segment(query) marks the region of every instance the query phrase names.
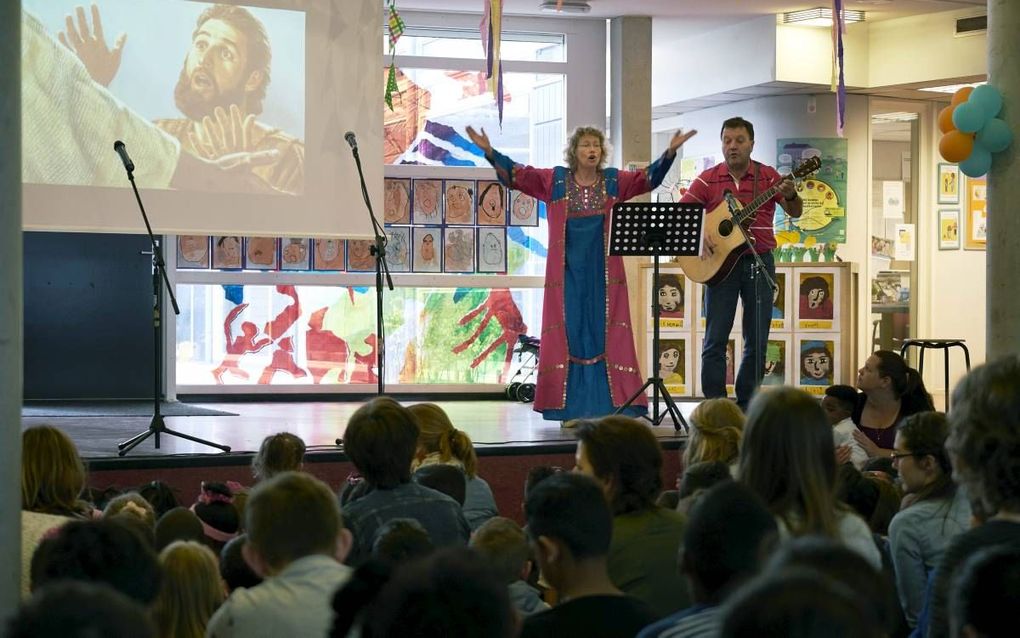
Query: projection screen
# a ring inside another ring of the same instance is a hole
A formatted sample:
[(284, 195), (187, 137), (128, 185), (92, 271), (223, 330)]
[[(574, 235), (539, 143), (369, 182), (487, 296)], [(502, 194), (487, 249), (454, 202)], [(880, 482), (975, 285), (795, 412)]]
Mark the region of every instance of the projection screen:
[(78, 0), (22, 0), (23, 214), (25, 230), (139, 233), (145, 231), (121, 158), (114, 150), (114, 141), (123, 140), (153, 229), (156, 233), (260, 236), (372, 237), (371, 227), (346, 131), (355, 132), (371, 201), (381, 203), (383, 163), (382, 152), (382, 7), (377, 0), (252, 0), (215, 3), (180, 0), (96, 0), (91, 6)]

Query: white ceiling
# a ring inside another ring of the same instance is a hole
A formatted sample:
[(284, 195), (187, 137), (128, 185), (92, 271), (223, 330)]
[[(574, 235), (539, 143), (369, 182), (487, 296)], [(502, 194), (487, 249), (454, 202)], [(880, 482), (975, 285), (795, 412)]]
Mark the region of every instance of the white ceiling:
[[(630, 15), (640, 15), (661, 18), (684, 18), (699, 21), (712, 21), (728, 19), (749, 19), (756, 16), (831, 5), (830, 0), (588, 0), (593, 10), (585, 15), (589, 17), (608, 18)], [(986, 6), (986, 0), (848, 0), (845, 5), (849, 9), (868, 11), (868, 20), (877, 20), (964, 8)], [(452, 11), (462, 13), (482, 13), (483, 0), (396, 0), (397, 8), (403, 10)], [(543, 0), (504, 0), (504, 12), (508, 15), (556, 15), (541, 12), (539, 7)], [(563, 19), (576, 18), (575, 14), (562, 14)]]

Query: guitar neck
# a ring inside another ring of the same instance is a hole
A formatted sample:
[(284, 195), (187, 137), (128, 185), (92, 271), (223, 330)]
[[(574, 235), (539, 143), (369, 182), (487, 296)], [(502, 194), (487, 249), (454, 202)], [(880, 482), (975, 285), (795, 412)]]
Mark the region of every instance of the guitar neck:
[(793, 178), (792, 173), (781, 177), (779, 181), (774, 185), (743, 207), (733, 216), (738, 223), (742, 223), (751, 216), (763, 205), (775, 196), (779, 191), (779, 185), (783, 180)]

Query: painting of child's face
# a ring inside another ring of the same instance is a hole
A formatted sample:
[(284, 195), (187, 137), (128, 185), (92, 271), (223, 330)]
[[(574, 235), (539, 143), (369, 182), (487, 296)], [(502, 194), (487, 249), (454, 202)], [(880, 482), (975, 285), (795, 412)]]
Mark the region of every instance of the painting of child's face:
[(339, 245), (341, 240), (333, 239), (324, 239), (317, 242), (317, 248), (318, 254), (322, 261), (327, 262), (332, 262), (339, 256), (340, 250)]
[(826, 295), (825, 289), (820, 288), (813, 288), (808, 291), (808, 307), (812, 309), (820, 307), (824, 302)]
[(387, 179), (384, 184), (384, 221), (387, 223), (406, 223), (409, 219), (409, 215), (408, 204), (409, 202), (407, 182), (403, 180)]
[(827, 378), (831, 373), (831, 356), (823, 349), (810, 349), (804, 353), (802, 361), (805, 376), (811, 379), (819, 380)]
[(523, 221), (530, 220), (535, 212), (536, 202), (535, 198), (519, 192), (514, 199), (512, 209), (512, 213), (515, 219), (519, 221)]
[(274, 264), (276, 256), (276, 242), (274, 238), (258, 237), (248, 239), (248, 261), (256, 265), (267, 266)]
[(446, 237), (446, 268), (448, 272), (471, 272), (473, 268), (474, 239), (472, 229), (457, 229), (448, 230)]
[(433, 262), (435, 258), (434, 236), (430, 233), (430, 234), (423, 235), (420, 248), (422, 259), (428, 262)]
[(501, 266), (504, 262), (504, 251), (503, 244), (494, 233), (489, 232), (482, 238), (481, 251), (481, 257), (483, 262), (490, 267)]
[(680, 356), (679, 348), (667, 348), (661, 352), (659, 358), (660, 376), (666, 376), (675, 372), (679, 362)]
[(185, 261), (192, 262), (200, 262), (207, 259), (208, 251), (208, 236), (190, 235), (183, 235), (179, 237), (179, 253)]
[(416, 221), (438, 221), (440, 185), (438, 181), (432, 180), (420, 180), (415, 182), (414, 195)]
[(303, 262), (307, 257), (307, 246), (305, 240), (297, 239), (290, 239), (282, 249), (282, 259), (284, 263), (291, 264), (298, 264)]
[(504, 190), (501, 184), (494, 182), (490, 182), (481, 190), (479, 198), (479, 224), (488, 225), (503, 225), (505, 218)]
[(465, 184), (448, 184), (446, 190), (446, 207), (447, 223), (458, 223), (465, 224), (471, 222), (473, 190)]
[(408, 240), (406, 235), (401, 232), (390, 232), (387, 249), (387, 253), (391, 258), (395, 265), (404, 266), (408, 265)]
[(350, 268), (358, 270), (368, 270), (374, 268), (373, 257), (371, 254), (371, 247), (373, 242), (370, 240), (350, 240), (348, 244)]
[(214, 262), (213, 266), (219, 268), (236, 268), (241, 266), (241, 241), (239, 237), (235, 236), (224, 236), (216, 239), (214, 250)]
[(659, 290), (658, 301), (661, 310), (668, 312), (673, 312), (677, 310), (682, 306), (683, 302), (680, 291), (677, 287), (666, 284), (661, 286)]

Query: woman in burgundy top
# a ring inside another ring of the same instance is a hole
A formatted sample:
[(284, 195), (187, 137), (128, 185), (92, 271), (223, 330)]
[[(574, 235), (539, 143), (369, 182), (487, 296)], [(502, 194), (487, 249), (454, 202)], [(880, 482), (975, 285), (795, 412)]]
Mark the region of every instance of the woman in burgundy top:
[(895, 426), (905, 417), (921, 412), (934, 410), (931, 398), (918, 371), (908, 366), (902, 357), (895, 352), (881, 350), (873, 353), (858, 372), (857, 387), (860, 392), (851, 418), (859, 429), (852, 434), (872, 458), (891, 455), (896, 431)]

